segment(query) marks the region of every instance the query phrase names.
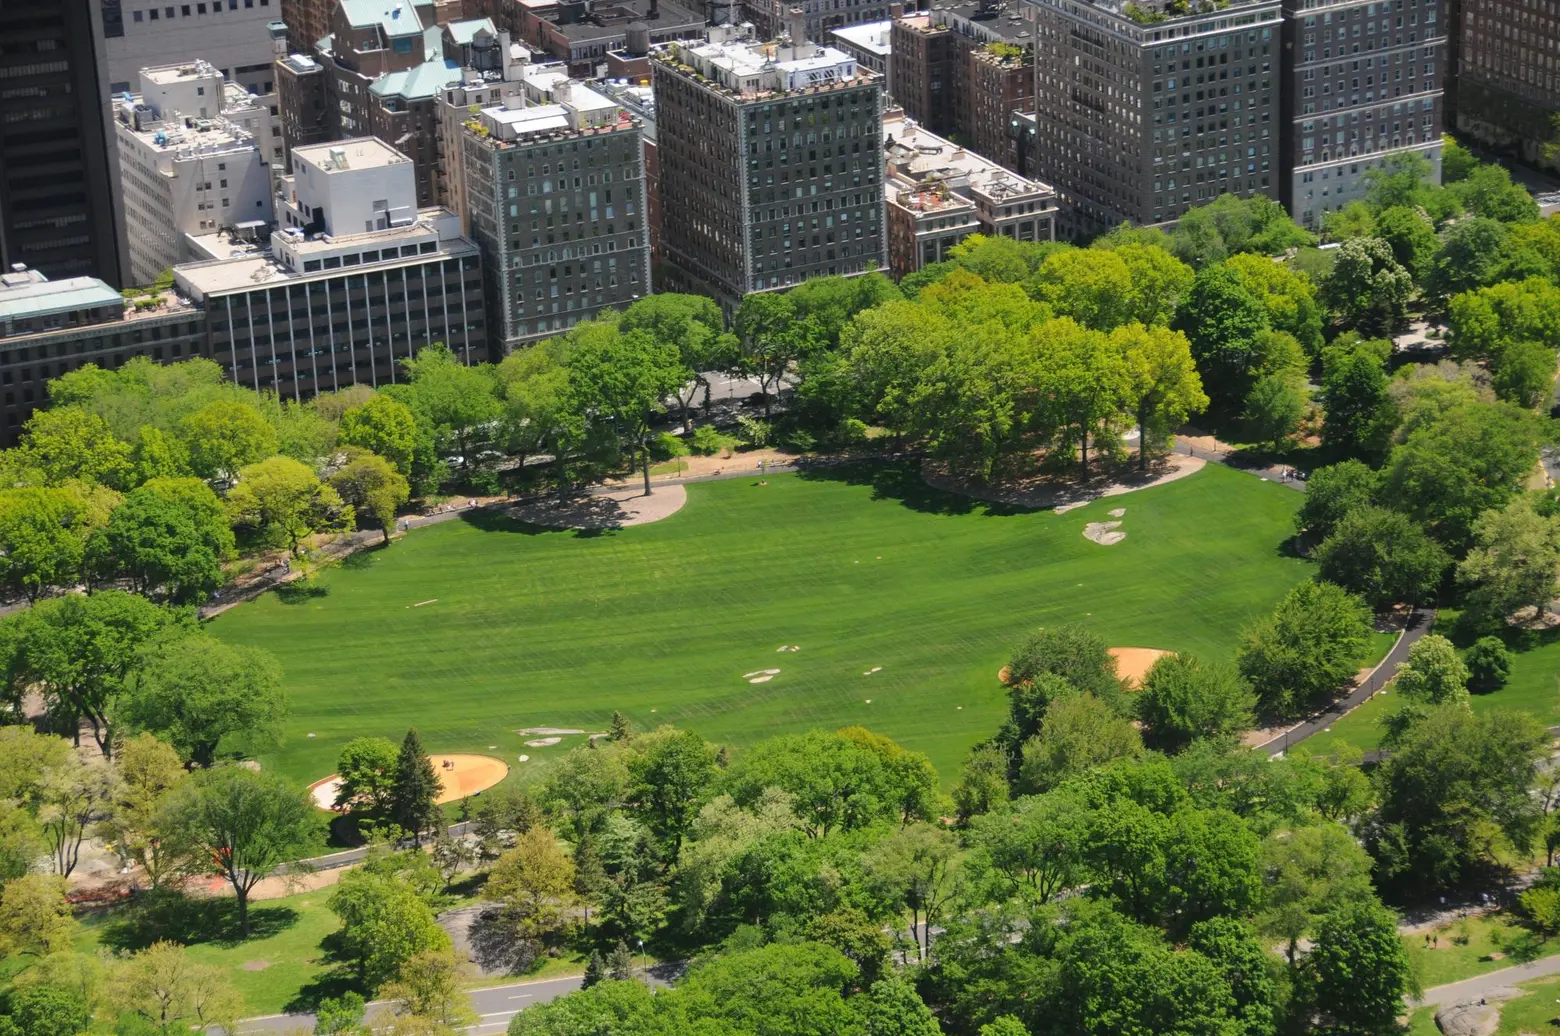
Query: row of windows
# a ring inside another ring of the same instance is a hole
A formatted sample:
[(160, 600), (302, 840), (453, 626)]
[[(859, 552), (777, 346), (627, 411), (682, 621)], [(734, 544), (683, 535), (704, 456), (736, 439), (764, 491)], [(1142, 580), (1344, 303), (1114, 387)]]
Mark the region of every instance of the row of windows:
[[(170, 5), (133, 11), (132, 16), (133, 23), (154, 22), (164, 19), (172, 20), (178, 17), (193, 17), (209, 14), (220, 14), (223, 10), (222, 0), (212, 0), (209, 4), (205, 2), (190, 4)], [(227, 0), (227, 11), (237, 11), (240, 6), (240, 0)], [(242, 7), (247, 8), (255, 8), (257, 0), (242, 0)], [(269, 7), (269, 0), (258, 0), (259, 7)], [(266, 66), (259, 66), (259, 70), (263, 70)], [(252, 66), (250, 71), (257, 70)]]

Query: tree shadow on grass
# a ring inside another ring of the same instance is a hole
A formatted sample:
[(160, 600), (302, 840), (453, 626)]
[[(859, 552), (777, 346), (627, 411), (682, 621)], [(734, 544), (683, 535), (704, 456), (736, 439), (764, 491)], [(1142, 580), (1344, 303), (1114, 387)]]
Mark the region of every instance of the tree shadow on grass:
[[(197, 898), (170, 891), (153, 891), (142, 895), (115, 913), (103, 926), (100, 937), (103, 944), (115, 950), (132, 951), (143, 949), (158, 941), (166, 940), (186, 945), (209, 944), (230, 947), (242, 944), (236, 901), (228, 898)], [(250, 906), (251, 941), (274, 936), (292, 927), (299, 919), (299, 913), (291, 907), (259, 904)]]
[(481, 531), (516, 534), (531, 536), (569, 531), (564, 529), (555, 528), (519, 521), (504, 511), (491, 508), (474, 508), (461, 513), (458, 520)]
[(294, 580), (277, 585), (273, 592), (283, 604), (300, 604), (330, 595), (330, 588), (313, 580)]
[(895, 500), (911, 510), (938, 515), (963, 515), (977, 513), (995, 517), (1004, 517), (1035, 513), (1034, 509), (981, 500), (931, 487), (922, 476), (919, 457), (901, 460), (867, 461), (807, 465), (799, 467), (797, 474), (802, 480), (842, 482), (846, 484), (871, 486), (874, 499)]

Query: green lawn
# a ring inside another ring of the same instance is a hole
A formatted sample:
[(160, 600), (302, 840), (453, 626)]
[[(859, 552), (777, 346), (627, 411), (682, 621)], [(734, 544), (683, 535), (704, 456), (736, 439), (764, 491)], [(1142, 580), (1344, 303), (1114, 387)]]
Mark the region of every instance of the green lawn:
[[(557, 726), (600, 730), (617, 708), (642, 727), (671, 722), (737, 745), (787, 731), (864, 724), (928, 755), (951, 782), (969, 745), (993, 732), (1004, 714), (1004, 696), (994, 677), (1014, 644), (1037, 625), (1081, 620), (1113, 643), (1228, 656), (1241, 628), (1310, 572), (1309, 564), (1281, 552), (1300, 496), (1288, 489), (1210, 464), (1196, 476), (1060, 514), (989, 508), (931, 491), (912, 473), (895, 469), (696, 484), (683, 511), (660, 523), (597, 535), (537, 530), (483, 515), (419, 530), (385, 550), (361, 555), (322, 577), (324, 595), (286, 601), (273, 594), (230, 611), (211, 625), (221, 638), (267, 648), (280, 658), (293, 701), (285, 747), (267, 763), (300, 780), (326, 776), (346, 739), (366, 733), (397, 737), (416, 724), (430, 750), (530, 754), (528, 771), (585, 740), (575, 736), (552, 748), (524, 748), (518, 727)], [(1124, 506), (1126, 541), (1106, 548), (1084, 539), (1082, 529)], [(782, 671), (768, 683), (750, 684), (743, 674), (772, 667)]]
[(1427, 946), (1423, 933), (1408, 934), (1402, 937), (1422, 987), (1427, 989), (1513, 966), (1519, 962), (1514, 956), (1499, 960), (1481, 960), (1495, 952), (1512, 953), (1514, 942), (1530, 942), (1535, 956), (1545, 956), (1556, 951), (1552, 940), (1539, 940), (1504, 911), (1456, 920), (1433, 931), (1438, 938), (1434, 948)]
[(121, 910), (88, 916), (78, 934), (76, 950), (90, 954), (101, 947), (119, 950), (138, 949), (160, 935), (188, 944), (188, 956), (201, 963), (219, 966), (234, 989), (244, 997), (250, 1015), (280, 1013), (308, 988), (313, 1000), (313, 985), (331, 970), (320, 941), (339, 928), (339, 919), (326, 905), (331, 889), (327, 889), (254, 904), (251, 911), (256, 933), (246, 942), (233, 937), (237, 931), (226, 931), (223, 937), (208, 937), (196, 927), (189, 931), (152, 932), (134, 924), (134, 915)]

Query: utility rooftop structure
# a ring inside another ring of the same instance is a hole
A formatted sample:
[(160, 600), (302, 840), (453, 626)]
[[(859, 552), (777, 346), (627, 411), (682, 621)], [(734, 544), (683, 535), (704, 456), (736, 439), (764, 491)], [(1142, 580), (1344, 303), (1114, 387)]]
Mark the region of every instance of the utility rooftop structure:
[(606, 63), (608, 54), (619, 50), (642, 56), (653, 46), (680, 39), (701, 39), (705, 22), (704, 15), (674, 0), (515, 0), (503, 8), (508, 17), (499, 21), (533, 48), (568, 65), (569, 74), (582, 78), (597, 75), (597, 66)]
[(715, 26), (704, 45), (665, 47), (652, 55), (661, 179), (662, 248), (675, 279), (712, 294), (730, 308), (751, 292), (783, 287), (825, 274), (851, 275), (881, 270), (885, 264), (881, 175), (881, 95), (878, 79), (845, 53), (802, 40), (800, 11), (793, 8), (793, 36), (765, 43), (756, 42), (739, 26)]
[(272, 221), (269, 141), (262, 145), (255, 134), (268, 134), (269, 113), (253, 105), (245, 91), (232, 86), (234, 109), (228, 109), (228, 85), (219, 70), (202, 61), (142, 70), (140, 95), (126, 94), (114, 104), (130, 283), (149, 284), (166, 268), (191, 257), (184, 238), (231, 228), (240, 223)]
[(1142, 4), (1113, 0), (1024, 0), (1036, 34), (1036, 127), (1032, 171), (1058, 188), (1069, 237), (1101, 232), (1123, 221), (1145, 224), (1171, 223), (1187, 210), (1224, 194), (1277, 196), (1281, 0), (1149, 0)]
[(1046, 184), (1025, 179), (969, 150), (928, 132), (896, 109), (884, 115), (885, 188), (889, 261), (894, 274), (900, 277), (947, 258), (948, 250), (974, 232), (1022, 241), (1048, 241), (1054, 238), (1057, 193)]
[(177, 288), (206, 307), (212, 359), (227, 365), (237, 383), (301, 399), (356, 383), (377, 385), (397, 380), (396, 362), (440, 340), (468, 363), (488, 359), (478, 249), (461, 235), (458, 216), (443, 208), (418, 208), (411, 160), (374, 138), (361, 138), (295, 149), (293, 175), (282, 179), (281, 228), (271, 235), (269, 250), (241, 250), (228, 258), (180, 265), (174, 271)]
[(612, 307), (626, 305), (650, 292), (650, 271), (641, 121), (600, 93), (557, 72), (537, 70), (525, 78), (526, 94), (480, 110), (466, 125), (462, 141), (466, 200), (472, 235), (483, 250), (493, 345), (504, 352), (565, 330)]

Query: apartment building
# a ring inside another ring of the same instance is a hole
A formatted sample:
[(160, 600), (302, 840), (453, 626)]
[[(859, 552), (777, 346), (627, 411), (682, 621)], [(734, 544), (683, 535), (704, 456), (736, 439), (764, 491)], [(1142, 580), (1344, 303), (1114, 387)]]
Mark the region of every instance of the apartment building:
[(0, 270), (21, 264), (51, 277), (96, 276), (116, 285), (121, 283), (119, 230), (112, 204), (111, 133), (103, 116), (104, 94), (94, 53), (93, 0), (6, 0), (0, 12), (0, 135)]
[(645, 201), (645, 221), (648, 231), (653, 286), (657, 264), (663, 259), (659, 145), (653, 87), (621, 79), (613, 79), (600, 84), (601, 90), (639, 120), (644, 159)]
[(1560, 112), (1560, 4), (1553, 0), (1463, 0), (1449, 6), (1448, 27), (1458, 55), (1447, 85), (1457, 89), (1454, 116), (1456, 130), (1484, 144), (1510, 152), (1531, 163), (1560, 167), (1560, 162), (1544, 148), (1556, 139), (1555, 118)]
[[(240, 109), (251, 119), (248, 127), (228, 117), (226, 84), (219, 70), (199, 60), (190, 64), (144, 69), (140, 75), (141, 94), (127, 94), (116, 105), (116, 126), (129, 282), (150, 285), (162, 271), (191, 257), (185, 237), (245, 226), (258, 227), (272, 223), (272, 187), (268, 138), (263, 148), (254, 131), (269, 133), (269, 112), (252, 108)], [(237, 99), (249, 96), (235, 87)]]
[(828, 45), (845, 52), (857, 60), (859, 67), (876, 73), (884, 78), (884, 93), (893, 94), (893, 83), (890, 77), (890, 60), (893, 19), (884, 19), (879, 21), (858, 23), (829, 30), (827, 36)]
[(759, 38), (770, 38), (786, 32), (791, 24), (793, 8), (802, 12), (803, 30), (807, 40), (829, 40), (830, 45), (835, 45), (828, 35), (836, 29), (892, 20), (901, 14), (907, 5), (901, 0), (741, 0), (741, 11), (746, 20), (752, 23)]
[(1009, 113), (1034, 108), (1034, 27), (1022, 17), (1017, 0), (977, 0), (963, 4), (934, 3), (929, 10), (896, 19), (892, 25), (889, 59), (891, 91), (908, 116), (934, 132), (946, 135), (1010, 169), (1018, 169), (1019, 157), (1008, 124)]
[[(548, 58), (566, 63), (569, 74), (578, 78), (593, 78), (605, 71), (611, 53), (634, 49), (642, 54), (652, 46), (675, 40), (702, 40), (706, 16), (674, 0), (498, 0), (491, 14), (496, 25), (530, 47), (539, 61)], [(641, 45), (631, 46), (633, 36), (641, 37)]]
[(1365, 196), (1368, 173), (1396, 155), (1412, 152), (1425, 156), (1439, 182), (1444, 105), (1446, 32), (1441, 0), (1284, 0), (1284, 43), (1282, 69), (1280, 199), (1296, 221), (1315, 230), (1327, 214)]
[(891, 109), (883, 118), (886, 218), (889, 265), (896, 278), (948, 258), (948, 251), (972, 233), (1006, 237), (1019, 241), (1053, 241), (1057, 194), (1048, 185), (1022, 178), (998, 164), (927, 131), (897, 109)]
[(509, 99), (525, 94), (525, 76), (534, 69), (529, 48), (510, 40), (508, 33), (496, 31), (489, 19), (462, 22), (445, 28), (452, 38), (457, 34), (464, 38), (460, 78), (442, 88), (434, 103), (438, 137), (437, 143), (438, 203), (461, 217), (462, 232), (470, 236), (471, 230), (465, 191), (463, 132), (473, 110), (502, 105)]
[(1233, 0), (1225, 6), (1189, 14), (1174, 1), (1024, 0), (1036, 34), (1035, 140), (1030, 173), (1057, 188), (1062, 215), (1058, 237), (1089, 236), (1125, 221), (1141, 224), (1170, 224), (1186, 210), (1224, 195), (1280, 197), (1282, 15), (1279, 0)]
[[(703, 45), (672, 44), (652, 54), (661, 174), (662, 245), (673, 282), (712, 294), (730, 308), (748, 293), (792, 285), (820, 274), (850, 275), (882, 270), (887, 263), (883, 225), (881, 89), (876, 75), (862, 71), (854, 59), (839, 50), (806, 42), (757, 42), (733, 26), (715, 26)], [(801, 26), (793, 24), (793, 38), (802, 40)]]
[(640, 122), (615, 102), (583, 84), (566, 79), (552, 86), (540, 103), (527, 103), (524, 95), (481, 110), (463, 128), (465, 187), (473, 236), (483, 251), (492, 340), (504, 353), (561, 332), (610, 308), (624, 306), (650, 292), (650, 251)]
[(272, 93), (273, 35), (286, 32), (280, 25), (284, 14), (279, 0), (196, 0), (172, 2), (165, 0), (94, 0), (94, 21), (100, 41), (100, 78), (107, 94), (118, 95), (137, 88), (140, 69), (179, 63), (196, 54), (215, 65), (228, 80), (259, 96)]
[(0, 277), (0, 397), (3, 401), (4, 422), (0, 422), (0, 445), (13, 446), (31, 413), (47, 404), (47, 381), (88, 363), (112, 370), (133, 356), (145, 356), (160, 362), (172, 362), (201, 355), (206, 336), (203, 311), (172, 291), (143, 296), (132, 302), (97, 277), (74, 277), (52, 280), (39, 271), (18, 264)]
[(489, 360), (479, 248), (461, 235), (458, 216), (443, 208), (418, 208), (412, 160), (370, 136), (296, 149), (292, 154), (295, 173), (283, 179), (278, 228), (270, 237), (270, 249), (174, 267), (176, 290), (204, 308), (208, 332), (207, 355), (228, 367), (236, 383), (298, 400), (353, 384), (388, 385), (403, 377), (397, 364), (431, 342), (442, 342), (469, 364)]

